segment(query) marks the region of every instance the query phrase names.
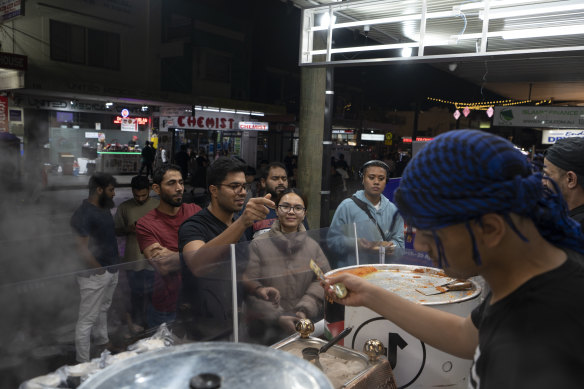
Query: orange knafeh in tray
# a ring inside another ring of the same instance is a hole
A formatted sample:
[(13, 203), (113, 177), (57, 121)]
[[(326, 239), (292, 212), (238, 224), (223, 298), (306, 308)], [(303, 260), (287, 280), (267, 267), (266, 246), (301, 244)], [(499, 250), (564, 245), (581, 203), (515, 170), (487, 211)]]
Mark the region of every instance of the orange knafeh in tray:
[(347, 269), (336, 272), (333, 274), (336, 275), (346, 273), (355, 275), (361, 277), (363, 277), (378, 271), (378, 269), (372, 266), (365, 266), (363, 267), (362, 267)]

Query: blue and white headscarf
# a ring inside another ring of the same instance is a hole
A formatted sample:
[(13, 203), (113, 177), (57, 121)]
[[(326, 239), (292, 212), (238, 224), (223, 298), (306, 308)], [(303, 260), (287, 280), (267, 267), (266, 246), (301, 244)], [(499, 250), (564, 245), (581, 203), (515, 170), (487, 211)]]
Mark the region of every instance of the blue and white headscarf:
[(424, 147), (409, 163), (403, 174), (395, 199), (400, 212), (407, 223), (419, 229), (432, 230), (437, 246), (440, 262), (446, 261), (442, 245), (436, 234), (437, 229), (464, 222), (473, 242), (473, 258), (477, 264), (481, 263), (474, 236), (470, 227), (470, 220), (480, 222), (480, 216), (489, 213), (497, 213), (502, 215), (510, 226), (522, 239), (526, 240), (516, 228), (508, 214), (513, 213), (532, 219), (541, 235), (552, 244), (584, 253), (584, 237), (577, 222), (569, 217), (565, 202), (558, 190), (551, 192), (542, 182), (542, 173), (533, 173), (527, 158), (512, 144), (499, 136), (476, 130), (455, 130), (438, 136)]

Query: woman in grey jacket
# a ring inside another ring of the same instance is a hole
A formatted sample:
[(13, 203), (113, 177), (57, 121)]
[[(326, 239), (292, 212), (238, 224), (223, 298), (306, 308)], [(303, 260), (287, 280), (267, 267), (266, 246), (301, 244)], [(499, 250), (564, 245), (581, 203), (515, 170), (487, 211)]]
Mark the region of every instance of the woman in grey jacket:
[(264, 335), (268, 341), (277, 340), (294, 331), (295, 322), (302, 318), (308, 318), (314, 321), (322, 319), (324, 304), (324, 293), (308, 264), (312, 258), (325, 273), (331, 269), (328, 261), (318, 243), (309, 237), (302, 223), (306, 215), (306, 199), (297, 189), (288, 189), (282, 193), (277, 204), (278, 220), (274, 222), (269, 232), (258, 237), (251, 243), (249, 263), (244, 274), (244, 284), (249, 296), (246, 300), (246, 311), (251, 322), (252, 332)]

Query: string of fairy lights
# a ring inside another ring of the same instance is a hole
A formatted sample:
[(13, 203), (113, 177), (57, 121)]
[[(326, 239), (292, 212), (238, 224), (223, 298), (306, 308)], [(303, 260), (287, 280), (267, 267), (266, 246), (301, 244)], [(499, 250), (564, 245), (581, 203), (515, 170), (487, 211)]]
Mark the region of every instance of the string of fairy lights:
[(499, 106), (531, 105), (532, 104), (536, 106), (546, 104), (552, 104), (552, 99), (538, 100), (537, 101), (528, 99), (519, 101), (510, 99), (496, 100), (491, 101), (471, 102), (461, 102), (442, 99), (439, 98), (427, 97), (427, 101), (432, 101), (450, 105), (452, 105), (457, 109), (463, 109), (468, 107), (471, 110), (488, 110), (490, 107)]
[[(545, 104), (551, 104), (552, 100), (550, 99), (534, 101), (529, 99), (520, 101), (516, 100), (506, 99), (489, 101), (473, 102), (460, 102), (430, 97), (426, 97), (428, 101), (437, 102), (454, 106), (455, 110), (453, 114), (454, 117), (457, 121), (461, 115), (468, 116), (472, 110), (481, 111), (486, 111), (486, 115), (490, 118), (494, 115), (494, 106), (506, 106), (529, 105), (533, 105), (537, 106)], [(462, 114), (459, 110), (462, 109)]]

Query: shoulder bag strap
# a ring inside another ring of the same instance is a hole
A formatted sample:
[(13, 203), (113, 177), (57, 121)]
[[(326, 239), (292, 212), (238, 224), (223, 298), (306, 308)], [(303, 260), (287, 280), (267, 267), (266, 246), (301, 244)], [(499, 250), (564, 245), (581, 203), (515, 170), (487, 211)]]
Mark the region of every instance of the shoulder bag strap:
[(369, 210), (367, 204), (354, 195), (350, 197), (356, 204), (357, 206), (363, 210), (374, 224), (375, 224), (379, 231), (381, 235), (383, 240), (386, 241), (387, 239), (381, 228)]

